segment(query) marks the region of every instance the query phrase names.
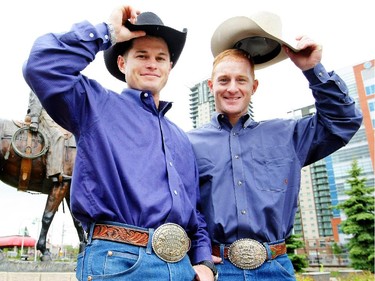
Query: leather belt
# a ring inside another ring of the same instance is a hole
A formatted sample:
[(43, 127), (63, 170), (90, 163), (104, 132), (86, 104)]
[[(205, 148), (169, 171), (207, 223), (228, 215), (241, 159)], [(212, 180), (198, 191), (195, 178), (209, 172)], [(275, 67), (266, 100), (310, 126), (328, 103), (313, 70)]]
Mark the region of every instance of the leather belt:
[(139, 246), (146, 247), (148, 243), (149, 238), (149, 234), (147, 230), (138, 229), (120, 226), (115, 225), (101, 224), (96, 224), (93, 231), (92, 239), (98, 239), (107, 240)]
[[(167, 223), (158, 227), (153, 234), (151, 244), (155, 254), (161, 259), (167, 262), (171, 262), (172, 263), (177, 262), (184, 258), (190, 248), (191, 244), (190, 240), (185, 231), (181, 226), (173, 223)], [(149, 234), (148, 230), (122, 226), (106, 224), (99, 224), (101, 223), (95, 225), (93, 230), (92, 239), (100, 239), (129, 244), (137, 246), (146, 247), (149, 242)]]
[[(268, 256), (266, 248), (264, 245), (257, 241), (252, 239), (239, 239), (229, 246), (224, 246), (224, 258), (229, 260), (236, 266), (243, 269), (253, 269), (258, 267), (262, 265), (265, 261), (269, 259)], [(280, 243), (272, 244), (268, 246), (271, 252), (271, 257), (270, 259), (274, 259), (279, 256), (285, 254), (287, 251), (285, 241)], [(216, 256), (220, 257), (220, 246), (216, 244), (212, 244), (212, 254)]]

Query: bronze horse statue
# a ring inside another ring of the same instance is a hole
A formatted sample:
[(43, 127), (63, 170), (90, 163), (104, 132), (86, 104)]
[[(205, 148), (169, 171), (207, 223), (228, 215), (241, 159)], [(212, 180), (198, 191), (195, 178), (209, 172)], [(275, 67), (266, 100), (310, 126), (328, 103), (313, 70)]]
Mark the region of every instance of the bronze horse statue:
[[(43, 261), (51, 260), (51, 254), (46, 247), (46, 240), (48, 231), (59, 205), (63, 203), (64, 197), (70, 212), (70, 189), (71, 179), (76, 153), (76, 148), (74, 138), (69, 132), (65, 131), (65, 140), (62, 163), (64, 170), (64, 176), (52, 178), (46, 176), (46, 167), (48, 159), (47, 154), (50, 145), (53, 145), (43, 132), (43, 127), (37, 132), (30, 130), (29, 121), (22, 122), (0, 119), (0, 180), (6, 184), (26, 192), (47, 194), (48, 195), (46, 204), (42, 218), (42, 225), (39, 237), (37, 243), (37, 248), (41, 253), (40, 259)], [(81, 223), (73, 217), (73, 221), (79, 237), (81, 251), (86, 243), (86, 235)]]

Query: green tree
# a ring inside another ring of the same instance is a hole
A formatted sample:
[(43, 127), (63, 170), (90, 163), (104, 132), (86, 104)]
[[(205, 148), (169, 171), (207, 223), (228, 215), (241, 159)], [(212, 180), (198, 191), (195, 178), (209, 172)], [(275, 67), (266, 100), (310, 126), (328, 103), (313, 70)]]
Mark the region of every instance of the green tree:
[(336, 243), (333, 243), (332, 248), (333, 254), (338, 258), (338, 262), (340, 266), (341, 264), (341, 255), (344, 251), (343, 250), (343, 246), (338, 244), (335, 242)]
[(365, 187), (366, 178), (360, 178), (362, 170), (358, 165), (358, 161), (353, 161), (351, 169), (349, 172), (350, 177), (347, 181), (351, 187), (346, 193), (350, 197), (346, 200), (335, 207), (342, 210), (348, 218), (341, 223), (342, 232), (346, 234), (351, 235), (351, 237), (347, 246), (349, 250), (349, 255), (353, 268), (357, 269), (368, 270), (374, 273), (374, 218), (374, 187)]
[(301, 240), (301, 235), (297, 235), (293, 234), (288, 238), (286, 239), (287, 253), (287, 254), (291, 261), (296, 272), (303, 272), (304, 268), (308, 268), (308, 263), (306, 255), (300, 255), (296, 254), (296, 250), (302, 248), (304, 248), (304, 243), (302, 239)]

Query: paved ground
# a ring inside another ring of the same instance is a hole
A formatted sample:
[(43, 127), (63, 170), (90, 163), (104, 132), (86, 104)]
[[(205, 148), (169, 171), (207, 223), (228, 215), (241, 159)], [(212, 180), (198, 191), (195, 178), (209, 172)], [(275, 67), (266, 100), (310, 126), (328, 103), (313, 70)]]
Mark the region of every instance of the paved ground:
[(0, 272), (0, 281), (77, 281), (76, 276), (75, 278), (75, 273), (54, 273), (42, 272), (44, 273), (38, 272)]

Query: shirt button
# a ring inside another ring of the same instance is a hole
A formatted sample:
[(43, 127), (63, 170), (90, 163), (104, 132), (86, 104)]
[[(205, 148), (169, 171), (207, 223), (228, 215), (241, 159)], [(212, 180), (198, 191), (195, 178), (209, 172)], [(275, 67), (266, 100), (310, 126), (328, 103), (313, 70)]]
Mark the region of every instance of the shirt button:
[(93, 35), (95, 34), (91, 33), (90, 32), (89, 37), (93, 38), (95, 36)]
[(234, 132), (233, 135), (234, 136), (236, 136), (238, 134)]
[(112, 256), (113, 254), (113, 252), (112, 251), (108, 251), (108, 254), (107, 252), (108, 256)]
[(90, 281), (92, 280), (92, 276), (88, 276), (87, 280)]
[(318, 76), (321, 77), (323, 76), (322, 72), (319, 72)]
[(238, 181), (238, 185), (241, 186), (242, 185), (242, 181)]
[(176, 196), (178, 194), (177, 190), (174, 190), (173, 192)]
[(235, 155), (235, 159), (239, 159), (239, 155)]
[(147, 98), (148, 97), (148, 93), (144, 93), (144, 97)]
[(246, 210), (242, 210), (241, 213), (243, 215), (245, 215), (247, 213)]
[(109, 36), (107, 35), (104, 36), (106, 40), (109, 40)]
[(172, 161), (171, 163), (170, 161), (169, 164), (172, 168), (173, 164)]

